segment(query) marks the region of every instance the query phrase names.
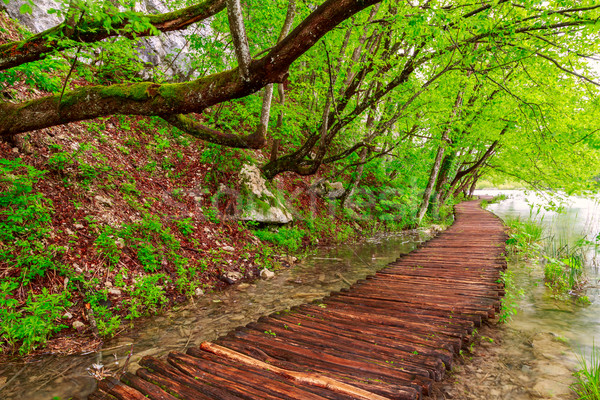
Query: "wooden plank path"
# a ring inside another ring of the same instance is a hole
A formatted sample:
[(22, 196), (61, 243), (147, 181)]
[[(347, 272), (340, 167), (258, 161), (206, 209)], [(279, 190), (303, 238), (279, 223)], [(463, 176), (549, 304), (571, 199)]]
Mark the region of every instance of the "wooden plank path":
[(501, 297), (504, 293), (499, 273), (507, 267), (503, 255), (506, 235), (501, 221), (490, 213), (481, 209), (477, 200), (456, 205), (454, 225), (418, 249), (392, 263), (374, 275), (318, 302), (297, 307), (287, 312), (276, 313), (234, 331), (212, 343), (206, 342), (184, 353), (171, 352), (166, 360), (144, 357), (136, 374), (126, 373), (119, 380), (108, 378), (100, 382), (97, 390), (88, 399), (149, 399), (164, 400), (187, 399), (293, 399), (312, 400), (335, 399), (419, 399), (429, 394), (433, 383), (442, 379), (473, 329), (499, 311)]

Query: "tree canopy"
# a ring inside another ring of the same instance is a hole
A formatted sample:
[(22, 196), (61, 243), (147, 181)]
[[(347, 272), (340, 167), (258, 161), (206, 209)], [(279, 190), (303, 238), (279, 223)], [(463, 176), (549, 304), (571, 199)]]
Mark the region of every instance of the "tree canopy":
[[(0, 136), (5, 137), (72, 122), (117, 114), (157, 116), (184, 132), (209, 142), (229, 147), (269, 150), (270, 155), (261, 170), (269, 180), (287, 170), (303, 175), (314, 174), (322, 164), (336, 164), (340, 170), (360, 170), (374, 160), (394, 165), (394, 160), (411, 158), (410, 152), (418, 152), (428, 174), (421, 216), (429, 206), (473, 185), (483, 173), (505, 174), (541, 187), (561, 187), (577, 190), (589, 188), (597, 172), (598, 60), (600, 4), (590, 1), (428, 1), (328, 0), (320, 4), (293, 0), (265, 2), (231, 0), (173, 1), (173, 12), (147, 15), (136, 11), (136, 0), (100, 1), (64, 0), (55, 11), (65, 22), (44, 32), (0, 45), (0, 80), (9, 84), (16, 74), (43, 71), (58, 81), (51, 94), (24, 101), (0, 101)], [(192, 53), (186, 76), (166, 76), (155, 69), (143, 71), (135, 55), (141, 37), (162, 35), (199, 24), (210, 28), (209, 33), (191, 33), (188, 39)], [(88, 78), (85, 85), (68, 81), (74, 71)]]

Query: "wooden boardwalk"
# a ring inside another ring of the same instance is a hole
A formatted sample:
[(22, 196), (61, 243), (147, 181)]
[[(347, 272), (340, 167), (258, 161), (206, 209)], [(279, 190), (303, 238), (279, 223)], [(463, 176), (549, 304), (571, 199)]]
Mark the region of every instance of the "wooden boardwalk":
[(312, 400), (333, 399), (420, 399), (429, 393), (433, 382), (441, 380), (473, 329), (498, 312), (503, 289), (498, 281), (502, 270), (506, 268), (503, 254), (506, 235), (501, 221), (490, 213), (479, 208), (479, 201), (469, 201), (456, 206), (456, 221), (450, 228), (418, 249), (388, 265), (385, 269), (341, 292), (332, 294), (325, 299), (266, 317), (228, 334), (213, 343), (204, 343), (183, 353), (173, 352), (164, 361), (147, 356), (140, 361), (141, 368), (135, 374), (125, 373), (119, 381), (113, 378), (103, 379), (89, 399), (154, 399), (158, 400), (195, 399), (292, 399)]

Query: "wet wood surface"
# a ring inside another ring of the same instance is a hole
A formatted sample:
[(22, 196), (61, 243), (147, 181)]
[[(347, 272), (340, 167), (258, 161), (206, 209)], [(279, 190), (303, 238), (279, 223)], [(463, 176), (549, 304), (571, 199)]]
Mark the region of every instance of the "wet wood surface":
[(337, 399), (383, 399), (416, 400), (428, 395), (434, 381), (443, 379), (454, 358), (467, 343), (473, 330), (498, 312), (504, 290), (500, 280), (500, 272), (506, 268), (503, 252), (507, 237), (501, 221), (490, 213), (481, 209), (477, 200), (456, 205), (454, 224), (444, 232), (375, 274), (345, 290), (331, 294), (323, 300), (264, 317), (215, 341), (188, 349), (186, 353), (171, 352), (165, 361), (145, 356), (140, 363), (141, 367), (135, 374), (127, 373), (119, 379), (107, 378), (99, 383), (97, 390), (88, 399), (151, 399), (162, 400), (185, 399), (300, 399), (304, 400)]

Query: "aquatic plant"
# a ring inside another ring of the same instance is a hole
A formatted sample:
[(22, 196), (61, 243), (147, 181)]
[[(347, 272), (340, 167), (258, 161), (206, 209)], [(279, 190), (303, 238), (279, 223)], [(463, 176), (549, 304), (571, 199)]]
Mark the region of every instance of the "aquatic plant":
[(499, 281), (504, 284), (505, 294), (501, 301), (501, 307), (499, 317), (499, 322), (503, 323), (509, 321), (513, 316), (517, 314), (518, 308), (518, 300), (524, 296), (524, 290), (516, 285), (514, 281), (514, 275), (512, 271), (508, 270), (504, 272), (500, 272), (501, 277)]
[(526, 258), (534, 259), (540, 256), (542, 248), (541, 244), (543, 237), (543, 229), (540, 222), (533, 220), (507, 219), (505, 222), (509, 229), (509, 239), (506, 241), (508, 254), (517, 255), (517, 254), (522, 255)]
[(590, 355), (589, 360), (583, 352), (578, 355), (579, 368), (574, 374), (576, 381), (570, 388), (576, 393), (578, 400), (600, 400), (600, 348), (596, 347), (594, 342)]
[(481, 205), (481, 207), (485, 209), (486, 208), (491, 204), (495, 204), (507, 199), (509, 197), (505, 194), (500, 194), (498, 195), (493, 197), (492, 199), (488, 200), (482, 200)]

